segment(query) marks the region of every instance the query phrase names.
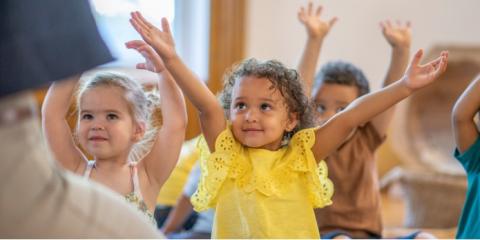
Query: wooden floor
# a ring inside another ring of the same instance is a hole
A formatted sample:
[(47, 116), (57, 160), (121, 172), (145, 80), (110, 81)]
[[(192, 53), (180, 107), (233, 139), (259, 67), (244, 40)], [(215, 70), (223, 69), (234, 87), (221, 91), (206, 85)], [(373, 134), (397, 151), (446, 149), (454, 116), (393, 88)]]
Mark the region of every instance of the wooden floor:
[(405, 217), (404, 202), (402, 198), (389, 195), (382, 193), (382, 217), (384, 225), (384, 231), (383, 235), (387, 238), (392, 238), (398, 236), (403, 236), (415, 231), (420, 230), (430, 233), (438, 238), (455, 238), (456, 228), (444, 229), (426, 229), (404, 228), (403, 224)]

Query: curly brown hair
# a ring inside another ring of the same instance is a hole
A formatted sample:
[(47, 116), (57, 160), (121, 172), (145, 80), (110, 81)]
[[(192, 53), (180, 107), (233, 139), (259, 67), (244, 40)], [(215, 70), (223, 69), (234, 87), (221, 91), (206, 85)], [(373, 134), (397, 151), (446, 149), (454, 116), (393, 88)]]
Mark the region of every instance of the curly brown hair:
[(302, 129), (314, 126), (313, 113), (311, 105), (308, 98), (305, 93), (303, 83), (298, 72), (294, 69), (289, 69), (280, 62), (275, 60), (261, 61), (254, 58), (251, 58), (233, 66), (224, 76), (223, 90), (219, 94), (220, 101), (226, 113), (230, 111), (232, 100), (232, 90), (236, 81), (244, 77), (251, 76), (259, 78), (267, 78), (275, 89), (279, 90), (284, 99), (289, 113), (296, 113), (298, 117), (299, 122), (295, 128), (289, 133), (285, 133), (284, 137), (289, 138), (296, 132)]

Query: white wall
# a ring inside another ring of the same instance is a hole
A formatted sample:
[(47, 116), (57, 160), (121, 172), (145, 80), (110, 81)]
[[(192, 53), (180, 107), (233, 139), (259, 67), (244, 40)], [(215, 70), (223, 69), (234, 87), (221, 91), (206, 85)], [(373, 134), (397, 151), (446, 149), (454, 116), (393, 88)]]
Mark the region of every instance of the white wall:
[[(411, 20), (412, 24), (412, 52), (419, 48), (427, 50), (435, 44), (457, 44), (480, 45), (480, 1), (474, 0), (423, 0), (419, 1), (393, 0), (334, 0), (329, 1), (312, 1), (316, 4), (321, 4), (325, 7), (321, 17), (328, 20), (333, 16), (338, 16), (339, 20), (327, 37), (323, 47), (319, 66), (327, 61), (335, 59), (347, 60), (362, 68), (369, 79), (374, 90), (379, 88), (389, 62), (390, 48), (380, 32), (379, 21), (387, 19)], [(297, 19), (297, 11), (301, 5), (306, 5), (309, 1), (289, 0), (247, 0), (246, 45), (246, 56), (264, 59), (277, 59), (292, 67), (296, 67), (306, 38), (306, 34), (304, 29)]]

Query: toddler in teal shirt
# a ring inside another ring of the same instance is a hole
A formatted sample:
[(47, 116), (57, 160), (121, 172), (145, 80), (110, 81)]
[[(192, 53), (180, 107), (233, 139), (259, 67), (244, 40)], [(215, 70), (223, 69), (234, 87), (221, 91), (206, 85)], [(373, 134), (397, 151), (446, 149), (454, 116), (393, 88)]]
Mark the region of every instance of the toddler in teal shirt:
[(466, 199), (458, 227), (456, 238), (480, 238), (480, 199), (478, 195), (480, 191), (480, 141), (478, 129), (473, 119), (480, 107), (480, 74), (470, 85), (460, 97), (455, 104), (452, 114), (452, 119), (455, 138), (457, 148), (455, 150), (454, 156), (458, 159), (465, 169), (467, 174), (468, 184)]

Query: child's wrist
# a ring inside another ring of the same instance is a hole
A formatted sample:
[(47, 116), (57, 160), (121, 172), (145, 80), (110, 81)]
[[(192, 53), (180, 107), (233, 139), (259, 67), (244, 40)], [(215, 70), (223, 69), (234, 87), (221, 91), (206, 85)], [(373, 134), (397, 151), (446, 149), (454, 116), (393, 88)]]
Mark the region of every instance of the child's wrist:
[(323, 42), (324, 38), (325, 38), (326, 34), (320, 35), (310, 35), (309, 33), (308, 38), (308, 39), (314, 41), (319, 42)]
[(174, 50), (171, 54), (165, 55), (162, 56), (162, 59), (165, 64), (170, 64), (168, 63), (174, 62), (179, 59), (179, 56), (178, 55)]
[(409, 86), (407, 82), (408, 80), (408, 76), (403, 76), (401, 80), (402, 81), (399, 81), (401, 85), (401, 89), (402, 93), (403, 93), (407, 96), (411, 95), (416, 89)]
[(311, 37), (309, 36), (307, 40), (307, 45), (311, 46), (312, 47), (321, 47), (323, 44), (324, 37)]
[(402, 44), (397, 44), (391, 45), (392, 51), (392, 52), (397, 53), (409, 53), (410, 49), (410, 43), (404, 43)]

